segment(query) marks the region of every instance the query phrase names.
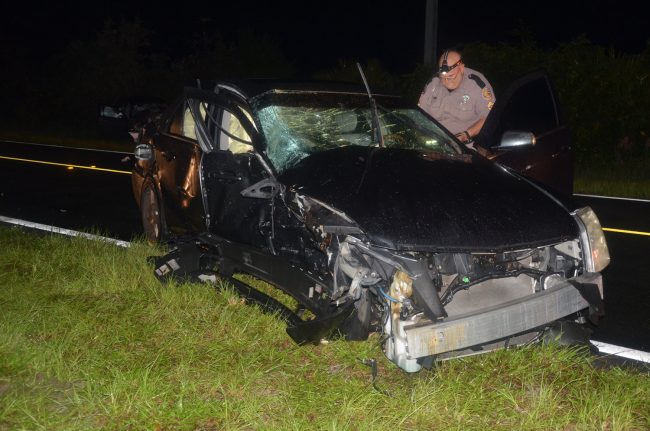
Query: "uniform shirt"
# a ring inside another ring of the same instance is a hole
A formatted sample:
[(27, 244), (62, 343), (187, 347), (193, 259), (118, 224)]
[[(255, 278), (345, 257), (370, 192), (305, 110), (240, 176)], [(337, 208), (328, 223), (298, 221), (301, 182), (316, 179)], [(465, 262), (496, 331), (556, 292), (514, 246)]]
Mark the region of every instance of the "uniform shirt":
[(427, 85), (421, 95), (418, 104), (422, 109), (438, 121), (453, 134), (460, 133), (467, 130), (480, 119), (486, 117), (493, 105), (495, 100), (491, 86), (484, 76), (480, 73), (465, 66), (462, 81), (456, 89), (450, 90), (443, 86), (437, 74)]

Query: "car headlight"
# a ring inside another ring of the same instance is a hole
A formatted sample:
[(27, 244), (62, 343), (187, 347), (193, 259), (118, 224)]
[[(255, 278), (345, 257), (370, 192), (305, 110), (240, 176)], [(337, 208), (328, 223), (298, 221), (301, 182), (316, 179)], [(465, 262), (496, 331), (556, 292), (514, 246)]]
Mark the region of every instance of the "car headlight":
[(609, 264), (610, 260), (609, 252), (606, 240), (598, 218), (593, 210), (588, 206), (575, 211), (574, 215), (580, 220), (581, 240), (582, 244), (586, 270), (589, 272), (600, 272)]

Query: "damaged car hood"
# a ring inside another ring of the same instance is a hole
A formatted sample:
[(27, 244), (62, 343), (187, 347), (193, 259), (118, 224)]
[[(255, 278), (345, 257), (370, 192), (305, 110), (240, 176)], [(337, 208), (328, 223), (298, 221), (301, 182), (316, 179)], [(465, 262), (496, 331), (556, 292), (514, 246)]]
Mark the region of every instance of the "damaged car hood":
[(278, 179), (296, 192), (322, 201), (343, 212), (357, 223), (374, 245), (398, 250), (493, 251), (519, 249), (562, 241), (578, 236), (578, 227), (569, 212), (542, 190), (498, 165), (474, 154), (449, 155), (414, 150), (360, 147), (348, 146), (311, 155), (283, 173)]

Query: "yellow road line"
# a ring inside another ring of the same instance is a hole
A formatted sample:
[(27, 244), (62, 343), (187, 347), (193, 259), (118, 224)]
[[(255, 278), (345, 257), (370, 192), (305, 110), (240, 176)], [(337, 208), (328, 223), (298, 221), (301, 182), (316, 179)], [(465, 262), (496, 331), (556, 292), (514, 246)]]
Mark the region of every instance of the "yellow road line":
[(93, 165), (91, 166), (76, 165), (72, 164), (60, 163), (46, 161), (18, 158), (4, 156), (0, 156), (0, 159), (3, 159), (17, 161), (33, 163), (49, 165), (60, 166), (65, 167), (69, 169), (74, 169), (76, 168), (116, 173), (122, 174), (126, 174), (130, 175), (132, 173), (130, 171), (126, 171), (110, 169), (106, 168), (100, 168)]
[(646, 236), (650, 236), (650, 232), (635, 231), (629, 230), (611, 228), (607, 228), (603, 227), (603, 231), (607, 231), (612, 232), (630, 234)]

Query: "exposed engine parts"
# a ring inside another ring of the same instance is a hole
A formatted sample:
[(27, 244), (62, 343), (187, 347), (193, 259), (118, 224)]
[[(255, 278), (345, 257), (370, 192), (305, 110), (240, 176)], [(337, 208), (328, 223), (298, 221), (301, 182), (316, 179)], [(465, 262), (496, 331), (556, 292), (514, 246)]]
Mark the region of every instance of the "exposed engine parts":
[[(419, 358), (411, 354), (406, 328), (436, 324), (455, 317), (477, 312), (510, 301), (519, 301), (560, 284), (579, 275), (582, 271), (579, 243), (574, 241), (531, 249), (497, 253), (418, 253), (392, 254), (366, 245), (357, 238), (349, 236), (344, 239), (339, 247), (335, 265), (335, 293), (338, 298), (347, 294), (354, 300), (359, 297), (359, 289), (367, 289), (382, 312), (380, 319), (386, 341), (384, 350), (387, 356), (406, 371), (417, 371), (420, 367)], [(475, 351), (466, 352), (458, 351), (455, 355), (469, 354)], [(502, 334), (508, 337), (515, 334)]]

